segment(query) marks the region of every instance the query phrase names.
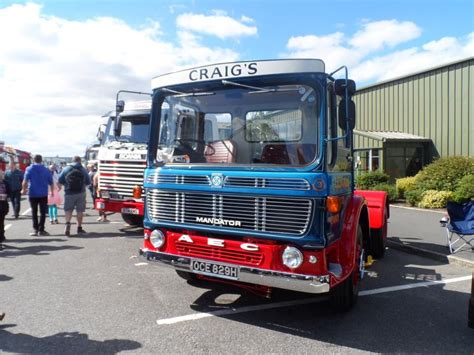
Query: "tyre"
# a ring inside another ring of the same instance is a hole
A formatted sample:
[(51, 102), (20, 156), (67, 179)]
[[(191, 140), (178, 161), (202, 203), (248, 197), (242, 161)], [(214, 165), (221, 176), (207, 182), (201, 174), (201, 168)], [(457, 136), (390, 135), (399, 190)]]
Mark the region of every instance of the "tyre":
[(385, 252), (387, 236), (387, 209), (385, 206), (384, 215), (384, 223), (382, 228), (378, 229), (371, 229), (370, 244), (370, 255), (377, 259), (383, 258)]
[(329, 298), (331, 306), (336, 312), (347, 312), (356, 304), (358, 296), (360, 280), (364, 271), (365, 260), (365, 253), (363, 241), (363, 233), (360, 224), (357, 231), (356, 260), (352, 273), (342, 282), (330, 290)]
[(122, 212), (122, 217), (124, 221), (128, 224), (132, 226), (143, 226), (143, 216), (134, 215), (130, 214), (123, 214)]

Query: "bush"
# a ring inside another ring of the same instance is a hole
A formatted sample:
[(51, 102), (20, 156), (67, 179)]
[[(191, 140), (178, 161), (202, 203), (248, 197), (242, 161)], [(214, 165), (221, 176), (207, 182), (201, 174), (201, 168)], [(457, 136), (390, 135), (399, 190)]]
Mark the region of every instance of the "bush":
[(356, 181), (356, 183), (357, 189), (362, 190), (369, 190), (373, 189), (374, 186), (382, 184), (387, 184), (389, 180), (389, 175), (379, 171), (373, 171), (357, 176)]
[(453, 198), (453, 192), (449, 191), (444, 191), (428, 190), (423, 193), (421, 197), (421, 201), (419, 202), (418, 207), (425, 208), (442, 208), (446, 207), (447, 202)]
[(459, 203), (468, 202), (466, 201), (474, 200), (474, 175), (470, 174), (472, 175), (467, 175), (462, 178), (458, 183), (453, 195), (453, 200)]
[(399, 198), (405, 198), (405, 193), (409, 191), (414, 190), (413, 189), (415, 185), (416, 177), (404, 177), (406, 178), (402, 178), (396, 179), (396, 190)]
[(393, 201), (397, 200), (398, 196), (396, 188), (394, 185), (386, 183), (381, 183), (383, 184), (378, 184), (370, 188), (370, 190), (380, 191), (384, 191), (387, 192), (389, 202), (393, 202)]
[(413, 189), (405, 192), (405, 197), (408, 202), (411, 206), (418, 206), (419, 202), (421, 201), (422, 195), (424, 191), (420, 189)]
[(474, 174), (474, 158), (470, 157), (446, 157), (438, 160), (427, 166), (416, 175), (416, 179), (414, 189), (420, 189), (425, 191), (429, 190), (446, 191), (454, 191), (459, 181), (465, 176)]

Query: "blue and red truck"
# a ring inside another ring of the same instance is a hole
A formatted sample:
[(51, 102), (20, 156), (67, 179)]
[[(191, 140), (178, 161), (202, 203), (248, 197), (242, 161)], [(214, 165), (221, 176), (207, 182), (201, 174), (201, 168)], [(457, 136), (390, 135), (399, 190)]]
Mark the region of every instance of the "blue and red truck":
[[(352, 98), (356, 88), (354, 81), (348, 79), (347, 68), (343, 67), (332, 73), (326, 73), (324, 61), (314, 59), (292, 59), (232, 62), (204, 66), (158, 76), (152, 79), (153, 93), (146, 169), (144, 175), (145, 213), (144, 219), (145, 237), (140, 254), (148, 260), (174, 268), (178, 275), (186, 279), (201, 279), (232, 284), (268, 295), (272, 287), (314, 294), (329, 293), (331, 305), (337, 310), (348, 310), (355, 304), (368, 255), (380, 258), (384, 255), (389, 208), (386, 192), (354, 190), (353, 131), (355, 124), (355, 107)], [(216, 122), (218, 133), (211, 134), (212, 125), (206, 124), (206, 119)]]

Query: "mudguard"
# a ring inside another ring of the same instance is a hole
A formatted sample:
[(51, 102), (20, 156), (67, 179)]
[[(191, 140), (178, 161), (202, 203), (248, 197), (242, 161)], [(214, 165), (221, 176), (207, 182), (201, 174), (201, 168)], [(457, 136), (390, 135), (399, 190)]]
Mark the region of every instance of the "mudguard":
[[(344, 214), (344, 222), (340, 240), (339, 241), (337, 257), (337, 262), (342, 266), (342, 272), (341, 277), (338, 278), (336, 284), (347, 278), (353, 271), (355, 264), (356, 257), (355, 253), (356, 249), (357, 228), (360, 220), (362, 225), (364, 233), (364, 239), (368, 237), (368, 221), (367, 208), (365, 200), (362, 196), (353, 195), (350, 199)], [(330, 256), (329, 258), (329, 262), (334, 262)]]
[[(387, 195), (386, 191), (377, 191), (359, 190), (355, 190), (354, 193), (356, 196), (360, 196), (364, 198), (367, 202), (369, 213), (369, 217), (370, 229), (380, 229), (384, 227), (387, 219), (389, 218), (389, 207)], [(384, 215), (386, 210), (387, 216)]]

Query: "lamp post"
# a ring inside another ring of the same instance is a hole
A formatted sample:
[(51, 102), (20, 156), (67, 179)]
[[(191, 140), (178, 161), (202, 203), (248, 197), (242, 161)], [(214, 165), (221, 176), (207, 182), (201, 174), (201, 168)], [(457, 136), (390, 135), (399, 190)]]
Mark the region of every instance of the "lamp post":
[(472, 281), (471, 290), (471, 295), (469, 303), (468, 316), (468, 325), (470, 328), (474, 328), (474, 270), (473, 268), (473, 273), (471, 281)]

